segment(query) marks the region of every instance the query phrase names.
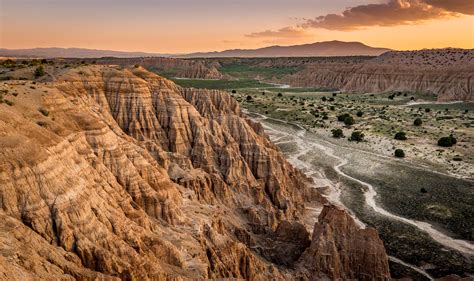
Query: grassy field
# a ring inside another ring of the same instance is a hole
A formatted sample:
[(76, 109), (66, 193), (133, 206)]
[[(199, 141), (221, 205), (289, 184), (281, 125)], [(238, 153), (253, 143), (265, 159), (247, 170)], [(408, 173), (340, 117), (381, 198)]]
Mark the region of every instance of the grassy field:
[(282, 66), (280, 67), (267, 67), (255, 66), (238, 63), (232, 63), (228, 64), (225, 64), (218, 69), (221, 73), (229, 75), (233, 77), (249, 79), (256, 77), (260, 77), (262, 79), (269, 79), (274, 77), (278, 78), (287, 75), (292, 74), (302, 69), (299, 67)]
[(171, 78), (175, 83), (183, 87), (202, 88), (213, 89), (230, 90), (234, 89), (251, 88), (264, 88), (275, 87), (269, 84), (259, 82), (259, 81), (247, 79), (243, 80), (215, 80), (193, 79), (181, 79)]

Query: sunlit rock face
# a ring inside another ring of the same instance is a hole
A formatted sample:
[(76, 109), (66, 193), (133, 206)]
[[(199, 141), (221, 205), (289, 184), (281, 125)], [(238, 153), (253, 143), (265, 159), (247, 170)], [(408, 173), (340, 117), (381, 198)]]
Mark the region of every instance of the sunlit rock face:
[(398, 52), (389, 52), (371, 60), (353, 64), (337, 63), (317, 63), (308, 67), (304, 70), (284, 78), (283, 82), (293, 86), (314, 87), (324, 87), (356, 92), (373, 92), (406, 91), (431, 93), (436, 96), (439, 101), (474, 101), (473, 91), (474, 85), (474, 50), (452, 49), (439, 49), (437, 50), (429, 50)]
[(15, 106), (0, 105), (0, 279), (135, 279), (146, 280), (226, 278), (239, 278), (257, 280), (276, 280), (332, 278), (389, 278), (389, 272), (384, 248), (375, 230), (360, 230), (346, 213), (329, 206), (324, 208), (311, 236), (301, 223), (307, 200), (318, 200), (320, 205), (328, 203), (320, 196), (315, 196), (308, 186), (309, 179), (287, 162), (277, 147), (271, 143), (259, 125), (245, 118), (237, 102), (224, 92), (180, 88), (173, 83), (141, 68), (121, 69), (105, 66), (91, 66), (65, 70), (55, 74), (52, 82), (37, 84), (10, 82), (0, 85), (20, 92)]

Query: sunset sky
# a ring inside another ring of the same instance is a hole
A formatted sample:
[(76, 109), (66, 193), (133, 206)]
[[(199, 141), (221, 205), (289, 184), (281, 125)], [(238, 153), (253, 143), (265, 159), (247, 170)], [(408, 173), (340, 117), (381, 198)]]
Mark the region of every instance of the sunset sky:
[(474, 48), (474, 0), (284, 0), (7, 0), (0, 0), (0, 48), (74, 47), (162, 53), (179, 53), (220, 50), (234, 48), (254, 48), (272, 45), (289, 45), (331, 40), (359, 41), (372, 46), (406, 50), (411, 49), (451, 47)]

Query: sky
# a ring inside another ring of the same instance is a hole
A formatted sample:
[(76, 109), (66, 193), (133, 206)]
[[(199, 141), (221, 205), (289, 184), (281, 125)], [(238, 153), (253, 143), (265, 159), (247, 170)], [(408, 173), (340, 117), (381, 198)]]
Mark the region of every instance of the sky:
[(0, 0), (0, 48), (73, 47), (172, 54), (240, 48), (257, 48), (272, 45), (291, 45), (331, 40), (358, 41), (374, 47), (384, 47), (401, 50), (453, 47), (474, 48), (474, 0), (194, 0)]

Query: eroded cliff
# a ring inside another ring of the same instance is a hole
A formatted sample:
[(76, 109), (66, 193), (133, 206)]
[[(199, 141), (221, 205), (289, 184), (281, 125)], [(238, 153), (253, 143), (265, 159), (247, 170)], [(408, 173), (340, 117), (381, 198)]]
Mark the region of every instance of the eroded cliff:
[(308, 179), (286, 161), (277, 147), (270, 142), (260, 125), (248, 120), (242, 113), (237, 102), (224, 92), (180, 88), (168, 80), (140, 68), (122, 69), (105, 66), (91, 66), (62, 70), (54, 74), (55, 80), (42, 83), (15, 81), (3, 82), (0, 87), (14, 103), (0, 105), (0, 279), (137, 279), (144, 280), (230, 278), (261, 280), (276, 279), (357, 278), (363, 280), (390, 278), (384, 247), (374, 230), (360, 230), (346, 213), (328, 205), (324, 208), (311, 236), (300, 221), (305, 215), (305, 203), (327, 204), (326, 200), (308, 188)]
[(473, 87), (474, 67), (474, 50), (450, 49), (441, 49), (439, 50), (429, 50), (398, 52), (389, 52), (373, 59), (351, 64), (323, 62), (310, 64), (303, 70), (292, 75), (287, 76), (277, 82), (289, 84), (293, 86), (310, 87), (321, 87), (337, 89), (352, 92), (377, 92), (400, 91), (427, 92), (437, 96), (439, 101), (451, 101), (455, 100), (468, 101), (474, 101)]

